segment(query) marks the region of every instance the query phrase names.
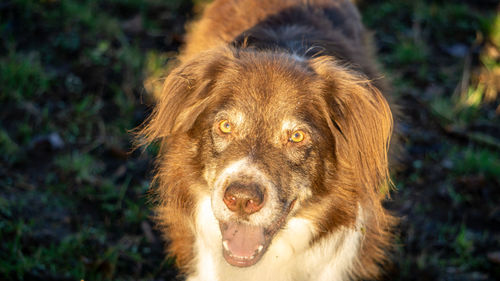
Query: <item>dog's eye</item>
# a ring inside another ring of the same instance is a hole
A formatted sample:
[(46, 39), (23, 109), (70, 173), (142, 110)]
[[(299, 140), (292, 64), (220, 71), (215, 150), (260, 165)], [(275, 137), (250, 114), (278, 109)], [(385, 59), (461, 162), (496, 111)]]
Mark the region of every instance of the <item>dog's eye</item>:
[(227, 120), (221, 120), (223, 121), (219, 122), (219, 128), (221, 132), (227, 134), (231, 133), (232, 129), (231, 127), (231, 123)]
[(294, 143), (298, 143), (303, 141), (305, 137), (305, 133), (303, 131), (297, 130), (299, 131), (294, 131), (291, 135), (289, 140)]

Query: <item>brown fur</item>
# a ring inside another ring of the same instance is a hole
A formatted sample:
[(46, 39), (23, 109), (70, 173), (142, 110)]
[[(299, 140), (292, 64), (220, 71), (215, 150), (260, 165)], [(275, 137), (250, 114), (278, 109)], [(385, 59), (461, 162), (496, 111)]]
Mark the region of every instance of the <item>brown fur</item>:
[[(379, 79), (366, 33), (361, 24), (359, 14), (348, 0), (297, 1), (292, 0), (246, 1), (222, 0), (209, 5), (200, 21), (192, 25), (179, 65), (167, 78), (158, 104), (141, 132), (147, 143), (157, 140), (162, 141), (156, 177), (157, 220), (170, 244), (169, 252), (177, 257), (177, 263), (183, 272), (188, 274), (194, 270), (194, 212), (198, 197), (211, 194), (202, 172), (212, 166), (219, 167), (232, 160), (250, 153), (273, 178), (287, 186), (293, 173), (311, 179), (311, 197), (303, 199), (290, 215), (309, 219), (315, 223), (320, 231), (310, 243), (314, 244), (341, 226), (354, 226), (358, 202), (365, 212), (364, 237), (353, 276), (359, 278), (376, 278), (380, 276), (380, 267), (386, 263), (392, 239), (390, 232), (395, 220), (381, 205), (390, 184), (388, 172), (388, 149), (392, 131), (392, 115), (387, 100), (381, 93), (384, 89), (384, 82)], [(217, 112), (237, 108), (255, 116), (255, 124), (237, 133), (246, 136), (242, 141), (235, 132), (231, 156), (217, 146), (224, 141), (212, 133)], [(314, 130), (310, 141), (300, 148), (288, 146), (286, 138), (282, 144), (267, 145), (265, 141), (272, 139), (278, 129), (273, 122), (291, 116), (301, 116)], [(289, 198), (295, 191), (284, 188), (280, 191), (284, 199)], [(292, 53), (304, 57), (303, 61), (294, 60)], [(280, 27), (283, 22), (288, 23), (286, 28)]]

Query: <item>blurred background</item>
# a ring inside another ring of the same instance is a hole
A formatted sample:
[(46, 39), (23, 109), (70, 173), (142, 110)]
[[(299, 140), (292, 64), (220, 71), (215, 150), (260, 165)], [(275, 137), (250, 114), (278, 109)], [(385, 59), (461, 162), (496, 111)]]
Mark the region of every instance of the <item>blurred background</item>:
[[(164, 258), (164, 244), (150, 219), (152, 205), (148, 193), (156, 147), (132, 152), (133, 129), (144, 121), (154, 103), (146, 89), (164, 77), (183, 40), (185, 23), (194, 17), (206, 1), (155, 0), (1, 0), (0, 5), (0, 280), (175, 280), (177, 274), (171, 258)], [(404, 148), (392, 175), (397, 187), (386, 205), (401, 217), (394, 268), (387, 273), (386, 280), (500, 280), (500, 39), (500, 18), (498, 2), (491, 0), (434, 1), (426, 0), (358, 1), (365, 25), (373, 31), (381, 66), (393, 85), (393, 93), (404, 112), (397, 128)]]

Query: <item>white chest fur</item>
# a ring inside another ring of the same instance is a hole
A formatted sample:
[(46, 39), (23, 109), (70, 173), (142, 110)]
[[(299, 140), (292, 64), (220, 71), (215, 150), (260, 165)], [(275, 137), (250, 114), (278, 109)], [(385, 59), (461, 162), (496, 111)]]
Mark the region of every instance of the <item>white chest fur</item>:
[[(278, 281), (300, 281), (304, 280), (327, 281), (337, 281), (348, 280), (353, 265), (356, 261), (358, 251), (362, 238), (362, 233), (355, 229), (343, 228), (325, 237), (311, 247), (309, 242), (315, 231), (314, 226), (310, 221), (300, 218), (292, 218), (280, 232), (276, 235), (267, 251), (258, 263), (248, 268), (240, 268), (229, 265), (224, 259), (222, 255), (221, 235), (218, 223), (213, 214), (209, 196), (201, 200), (197, 210), (195, 255), (196, 272), (188, 277), (187, 281), (265, 281), (269, 280)], [(357, 224), (360, 223), (359, 215)]]

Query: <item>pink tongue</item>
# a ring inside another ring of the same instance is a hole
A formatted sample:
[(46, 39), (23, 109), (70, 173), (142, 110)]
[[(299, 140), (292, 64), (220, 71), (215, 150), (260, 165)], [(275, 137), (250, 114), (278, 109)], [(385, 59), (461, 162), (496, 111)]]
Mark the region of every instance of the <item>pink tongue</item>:
[(260, 245), (264, 245), (265, 239), (264, 234), (264, 230), (262, 227), (252, 226), (233, 222), (225, 224), (222, 228), (222, 237), (223, 241), (227, 241), (227, 246), (232, 255), (243, 257), (249, 257), (253, 256), (258, 249)]

